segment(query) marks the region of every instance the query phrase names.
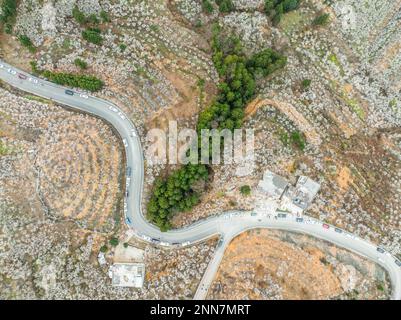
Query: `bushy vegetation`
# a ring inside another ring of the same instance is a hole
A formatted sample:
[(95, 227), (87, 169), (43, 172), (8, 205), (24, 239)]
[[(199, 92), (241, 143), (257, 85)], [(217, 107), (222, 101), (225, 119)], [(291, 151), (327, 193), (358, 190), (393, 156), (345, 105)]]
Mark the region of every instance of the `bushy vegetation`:
[(60, 85), (66, 85), (72, 87), (79, 88), (93, 92), (102, 89), (104, 83), (99, 79), (93, 76), (76, 74), (59, 72), (54, 72), (47, 70), (42, 70), (38, 69), (36, 61), (31, 61), (30, 63), (32, 70), (34, 74), (41, 75), (53, 82)]
[(5, 32), (9, 34), (12, 32), (12, 26), (15, 19), (16, 14), (17, 10), (17, 1), (15, 0), (2, 0), (1, 5), (1, 9), (0, 22), (4, 27)]
[(284, 14), (297, 9), (298, 8), (301, 1), (302, 0), (265, 0), (265, 5), (264, 10), (267, 16), (272, 17), (273, 24), (277, 24), (281, 21), (282, 17)]
[(213, 62), (222, 80), (218, 87), (218, 95), (212, 105), (201, 112), (198, 122), (198, 133), (203, 129), (219, 128), (217, 129), (233, 129), (241, 127), (244, 115), (244, 107), (253, 97), (255, 93), (255, 79), (260, 76), (264, 77), (283, 67), (286, 63), (286, 58), (278, 53), (270, 49), (266, 49), (248, 58), (244, 54), (239, 39), (235, 37), (223, 37), (219, 35), (219, 31), (217, 29), (214, 35), (212, 44), (213, 50)]
[(87, 69), (88, 65), (87, 62), (84, 61), (78, 58), (77, 57), (74, 61), (74, 64), (81, 69), (83, 69), (81, 70)]
[(119, 243), (119, 242), (118, 238), (114, 237), (112, 237), (109, 241), (110, 245), (114, 247), (116, 247)]
[(85, 15), (82, 11), (80, 11), (77, 5), (75, 5), (72, 12), (73, 17), (75, 20), (77, 22), (82, 25), (84, 25), (87, 21), (87, 19)]
[[(212, 47), (213, 51), (213, 61), (221, 79), (218, 89), (218, 95), (211, 105), (200, 113), (197, 125), (197, 130), (200, 138), (201, 130), (214, 128), (221, 129), (241, 128), (244, 115), (244, 106), (255, 96), (256, 77), (268, 75), (286, 64), (286, 58), (275, 52), (268, 49), (247, 58), (244, 53), (239, 39), (235, 37), (227, 37), (221, 34), (219, 28), (215, 27), (213, 31)], [(147, 209), (147, 217), (163, 231), (168, 231), (171, 227), (170, 220), (174, 213), (180, 211), (188, 211), (199, 202), (199, 195), (194, 190), (194, 185), (201, 180), (207, 181), (208, 177), (208, 168), (202, 164), (195, 165), (189, 164), (175, 171), (165, 179), (159, 179), (155, 182), (150, 200)]]
[(100, 13), (100, 17), (104, 23), (110, 22), (111, 20), (108, 13), (106, 11), (102, 10)]
[(303, 81), (302, 79), (301, 85), (303, 90), (305, 90), (309, 88), (312, 82), (312, 80), (308, 79), (304, 79)]
[(103, 42), (103, 38), (102, 38), (100, 29), (96, 28), (87, 28), (87, 29), (82, 31), (82, 37), (87, 41), (94, 44), (99, 45)]
[(249, 185), (243, 185), (245, 186), (241, 186), (240, 190), (241, 194), (245, 196), (249, 196), (251, 192), (251, 189)]
[(316, 17), (313, 21), (312, 24), (316, 26), (323, 26), (328, 24), (330, 17), (331, 16), (327, 13), (323, 14), (321, 14)]
[(18, 39), (23, 46), (25, 47), (32, 53), (36, 52), (36, 49), (31, 40), (28, 36), (24, 35), (20, 35), (18, 38)]
[(102, 89), (104, 84), (101, 80), (93, 76), (68, 73), (59, 72), (53, 72), (46, 70), (42, 72), (43, 76), (47, 78), (51, 81), (57, 84), (62, 85), (66, 85), (72, 87), (79, 88), (93, 92)]
[(212, 3), (208, 0), (202, 0), (202, 9), (204, 13), (209, 14), (213, 13), (214, 11), (214, 9)]
[(232, 2), (232, 0), (215, 0), (215, 1), (219, 8), (219, 11), (222, 13), (226, 13), (230, 12), (234, 10), (234, 6)]
[(199, 195), (194, 191), (193, 186), (195, 183), (201, 180), (207, 180), (208, 176), (208, 171), (205, 165), (196, 165), (188, 164), (177, 170), (166, 179), (159, 179), (155, 182), (152, 195), (148, 203), (147, 210), (147, 215), (148, 219), (157, 225), (162, 231), (166, 231), (171, 228), (170, 219), (176, 211), (188, 211), (199, 202)]

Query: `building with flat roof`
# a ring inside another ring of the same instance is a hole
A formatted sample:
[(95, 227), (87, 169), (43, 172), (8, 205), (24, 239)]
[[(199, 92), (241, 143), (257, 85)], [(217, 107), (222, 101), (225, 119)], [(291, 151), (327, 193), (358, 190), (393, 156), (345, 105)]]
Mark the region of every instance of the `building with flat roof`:
[(268, 196), (269, 201), (265, 200), (261, 201), (261, 203), (257, 203), (255, 209), (256, 212), (273, 212), (280, 211), (289, 212), (298, 215), (300, 215), (309, 207), (320, 188), (320, 184), (313, 180), (305, 176), (300, 176), (294, 186), (290, 184), (282, 177), (268, 170), (266, 170), (263, 176), (263, 179), (259, 181), (258, 188), (259, 192)]
[(120, 287), (133, 287), (140, 288), (143, 286), (145, 273), (145, 265), (142, 263), (114, 263), (109, 270), (109, 275), (112, 280), (112, 285)]
[(263, 180), (260, 180), (258, 186), (259, 190), (263, 192), (269, 196), (270, 197), (276, 199), (280, 199), (289, 183), (286, 180), (280, 176), (275, 174), (272, 172), (268, 170), (266, 170), (263, 176)]

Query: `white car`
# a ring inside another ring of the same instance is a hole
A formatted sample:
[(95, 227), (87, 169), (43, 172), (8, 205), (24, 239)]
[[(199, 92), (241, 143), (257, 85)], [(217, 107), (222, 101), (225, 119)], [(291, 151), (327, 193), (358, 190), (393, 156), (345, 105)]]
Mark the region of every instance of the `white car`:
[(133, 137), (137, 137), (136, 132), (137, 131), (133, 130), (131, 132), (131, 136)]
[(36, 85), (38, 82), (38, 80), (30, 77), (29, 79), (28, 77), (28, 81), (31, 82), (35, 83)]
[(125, 116), (120, 112), (118, 114), (122, 120), (125, 120)]
[(84, 94), (80, 94), (80, 97), (85, 98), (83, 99), (88, 99), (88, 95)]
[(180, 245), (184, 247), (185, 246), (187, 246), (191, 244), (191, 242), (188, 241), (184, 242)]
[(11, 69), (10, 67), (7, 71), (9, 72), (7, 73), (10, 73), (14, 75), (16, 75), (16, 71)]
[(117, 112), (118, 110), (112, 106), (108, 106), (110, 107), (108, 108), (114, 112)]
[(128, 143), (126, 139), (124, 139), (122, 140), (125, 147), (126, 149), (128, 147)]
[(0, 64), (0, 68), (4, 68), (4, 65), (2, 64)]
[(160, 244), (160, 245), (165, 246), (170, 246), (170, 243), (161, 241)]

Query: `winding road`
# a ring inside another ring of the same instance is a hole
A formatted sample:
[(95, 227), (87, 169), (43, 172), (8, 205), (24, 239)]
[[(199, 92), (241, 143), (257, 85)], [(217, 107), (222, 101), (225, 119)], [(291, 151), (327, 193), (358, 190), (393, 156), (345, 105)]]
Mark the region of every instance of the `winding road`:
[(258, 215), (252, 212), (236, 211), (225, 212), (220, 215), (199, 221), (187, 227), (166, 232), (162, 232), (146, 220), (143, 214), (141, 201), (144, 176), (144, 163), (142, 147), (135, 126), (125, 114), (115, 105), (111, 102), (71, 90), (70, 94), (66, 94), (66, 88), (35, 77), (0, 60), (0, 79), (12, 86), (24, 91), (99, 117), (110, 123), (117, 131), (125, 143), (127, 170), (127, 188), (129, 196), (124, 201), (125, 222), (133, 229), (135, 235), (145, 241), (167, 247), (174, 248), (185, 246), (216, 236), (221, 236), (215, 254), (206, 271), (195, 294), (195, 299), (204, 299), (217, 271), (226, 247), (235, 236), (247, 230), (257, 228), (269, 228), (304, 233), (330, 242), (340, 247), (348, 249), (377, 263), (387, 270), (392, 286), (392, 299), (401, 300), (401, 262), (384, 250), (378, 251), (377, 246), (345, 231), (331, 226), (326, 230), (321, 222), (305, 215), (302, 220), (288, 214), (285, 218), (279, 218), (273, 214)]

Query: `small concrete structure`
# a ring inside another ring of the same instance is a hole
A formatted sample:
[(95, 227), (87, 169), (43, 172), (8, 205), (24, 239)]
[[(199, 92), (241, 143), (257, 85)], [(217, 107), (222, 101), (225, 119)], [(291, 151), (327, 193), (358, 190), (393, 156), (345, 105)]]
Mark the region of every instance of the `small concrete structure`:
[(140, 288), (143, 286), (145, 273), (145, 265), (142, 263), (115, 263), (110, 267), (109, 271), (109, 275), (112, 280), (112, 285), (120, 287), (133, 287)]
[(286, 189), (288, 185), (288, 183), (285, 179), (280, 176), (275, 174), (272, 172), (268, 170), (266, 170), (263, 176), (263, 180), (259, 181), (258, 187), (261, 191), (265, 193), (271, 198), (279, 200)]

